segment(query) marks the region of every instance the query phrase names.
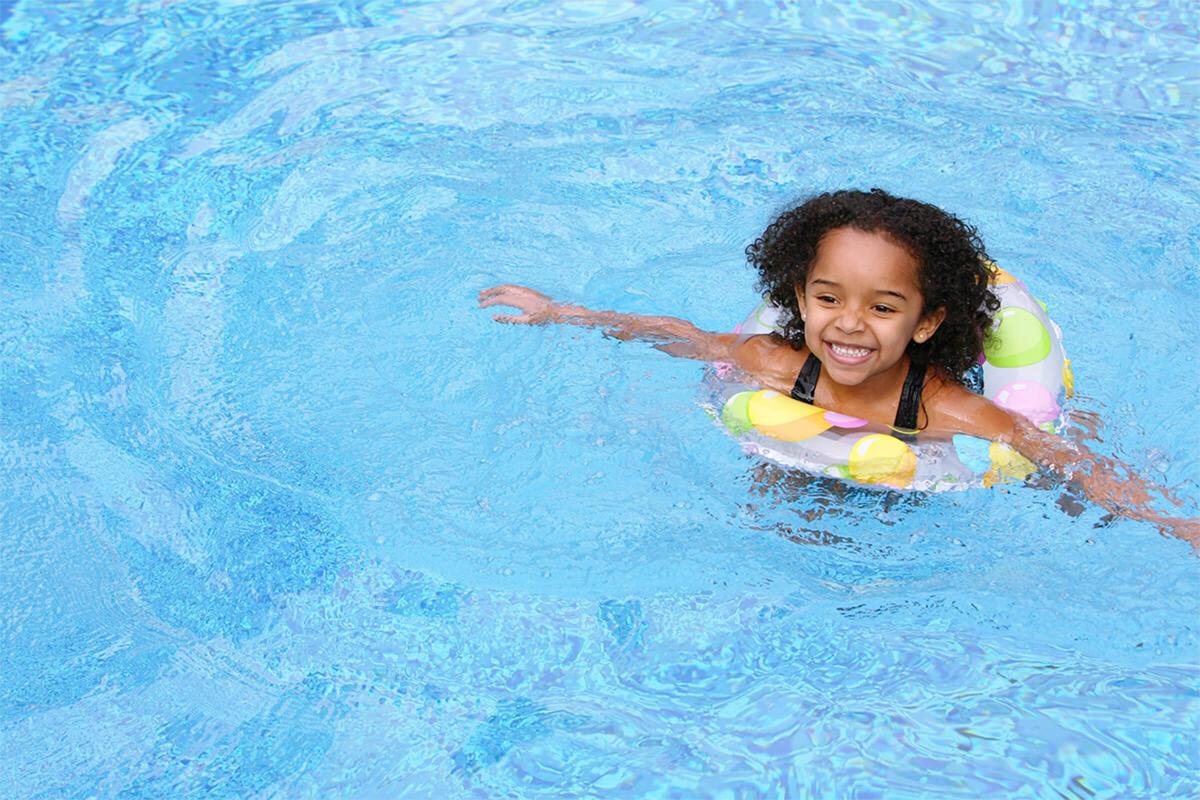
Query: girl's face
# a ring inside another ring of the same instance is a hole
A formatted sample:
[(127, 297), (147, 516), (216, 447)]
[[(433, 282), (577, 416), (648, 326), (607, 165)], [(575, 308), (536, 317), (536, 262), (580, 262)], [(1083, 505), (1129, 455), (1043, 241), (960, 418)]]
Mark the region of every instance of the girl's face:
[(900, 370), (909, 341), (929, 340), (946, 315), (943, 307), (922, 314), (924, 300), (918, 284), (918, 262), (910, 253), (881, 234), (847, 227), (831, 230), (821, 239), (816, 259), (810, 267), (805, 285), (796, 289), (800, 311), (805, 324), (805, 344), (821, 361), (824, 372), (838, 384), (858, 387), (880, 376), (894, 376)]

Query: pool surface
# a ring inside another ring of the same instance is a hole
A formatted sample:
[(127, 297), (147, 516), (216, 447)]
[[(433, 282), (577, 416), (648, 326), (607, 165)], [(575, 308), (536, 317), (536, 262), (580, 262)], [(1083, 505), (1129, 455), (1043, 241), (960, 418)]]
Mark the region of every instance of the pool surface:
[(784, 205), (816, 190), (876, 186), (939, 204), (977, 224), (994, 258), (1026, 281), (1062, 328), (1080, 392), (1075, 406), (1104, 418), (1094, 446), (1182, 495), (1185, 515), (1200, 515), (1200, 446), (1196, 410), (1200, 285), (1200, 52), (1194, 3), (918, 3), (630, 2), (120, 2), (0, 3), (0, 781), (7, 797), (768, 798), (1188, 798), (1200, 795), (1200, 557), (1147, 524), (1111, 518), (1050, 484), (926, 495), (857, 490), (774, 475), (703, 413), (702, 366), (587, 330), (499, 326), (474, 304), (480, 288), (515, 281), (594, 307), (685, 316), (708, 330), (731, 330), (758, 301), (742, 251)]

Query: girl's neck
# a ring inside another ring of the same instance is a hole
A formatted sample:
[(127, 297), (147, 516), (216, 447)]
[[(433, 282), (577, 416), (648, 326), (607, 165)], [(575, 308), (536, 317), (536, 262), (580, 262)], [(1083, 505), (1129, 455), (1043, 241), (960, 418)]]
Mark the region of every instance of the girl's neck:
[(848, 385), (837, 383), (825, 369), (822, 375), (822, 387), (830, 398), (831, 410), (840, 411), (888, 425), (894, 420), (901, 392), (912, 361), (906, 353), (896, 364), (858, 384)]

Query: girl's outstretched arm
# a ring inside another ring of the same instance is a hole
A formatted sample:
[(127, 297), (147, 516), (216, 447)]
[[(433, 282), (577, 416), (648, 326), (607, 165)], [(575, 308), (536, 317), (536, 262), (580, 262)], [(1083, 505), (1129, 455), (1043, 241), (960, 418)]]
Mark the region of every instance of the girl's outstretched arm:
[(673, 355), (707, 361), (718, 361), (730, 356), (731, 336), (703, 331), (688, 321), (676, 317), (628, 314), (613, 311), (595, 310), (580, 306), (558, 303), (542, 293), (527, 287), (511, 284), (504, 284), (480, 291), (479, 307), (506, 305), (520, 309), (520, 314), (494, 314), (493, 319), (502, 323), (536, 325), (552, 323), (604, 328), (606, 335), (625, 340), (644, 340)]
[(745, 335), (703, 331), (689, 321), (674, 317), (630, 314), (559, 303), (531, 288), (509, 283), (482, 290), (478, 299), (480, 307), (506, 305), (520, 309), (520, 314), (494, 314), (493, 319), (503, 323), (536, 325), (552, 323), (604, 328), (606, 335), (623, 340), (642, 340), (673, 356), (734, 365), (744, 373), (749, 382), (785, 393), (790, 391), (799, 368), (796, 351), (775, 337), (767, 335)]
[(958, 431), (1008, 444), (1028, 459), (1051, 470), (1079, 488), (1088, 499), (1112, 514), (1153, 523), (1166, 534), (1188, 541), (1194, 549), (1200, 550), (1200, 519), (1171, 517), (1154, 506), (1159, 498), (1178, 508), (1183, 503), (1168, 490), (1142, 478), (1127, 466), (1113, 459), (1094, 453), (1084, 445), (1041, 430), (1020, 416), (1010, 414), (987, 400), (964, 391), (943, 404), (934, 423), (941, 429)]
[(502, 323), (539, 325), (551, 323), (603, 328), (606, 335), (623, 340), (642, 340), (671, 355), (711, 362), (721, 361), (737, 365), (766, 387), (790, 389), (786, 365), (780, 368), (771, 354), (776, 347), (769, 337), (707, 332), (686, 320), (674, 317), (630, 314), (559, 303), (531, 288), (509, 283), (482, 290), (478, 298), (480, 307), (507, 305), (521, 310), (519, 314), (494, 314), (493, 319)]
[(1141, 477), (1128, 466), (1114, 459), (1096, 454), (1083, 445), (1043, 431), (1022, 418), (1016, 418), (1010, 443), (1018, 452), (1064, 476), (1070, 483), (1077, 486), (1088, 499), (1110, 512), (1120, 516), (1152, 523), (1166, 534), (1188, 541), (1195, 550), (1200, 550), (1200, 519), (1171, 517), (1154, 507), (1160, 499), (1178, 508), (1184, 504), (1171, 491)]

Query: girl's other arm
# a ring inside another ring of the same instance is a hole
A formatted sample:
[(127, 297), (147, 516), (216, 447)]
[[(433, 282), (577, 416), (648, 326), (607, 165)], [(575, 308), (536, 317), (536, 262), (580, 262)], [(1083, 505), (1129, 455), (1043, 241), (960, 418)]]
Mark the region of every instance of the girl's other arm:
[(1079, 487), (1088, 499), (1111, 513), (1153, 523), (1165, 533), (1188, 541), (1194, 549), (1200, 549), (1200, 519), (1169, 517), (1152, 506), (1156, 498), (1162, 498), (1177, 507), (1183, 504), (1166, 489), (1144, 479), (1116, 460), (1095, 454), (1083, 445), (1040, 430), (1022, 417), (1010, 414), (989, 401), (963, 390), (960, 396), (957, 391), (951, 402), (939, 404), (939, 419), (934, 420), (939, 427), (1009, 444), (1027, 458), (1053, 471)]
[(520, 310), (520, 314), (494, 314), (493, 319), (502, 323), (539, 325), (551, 323), (604, 328), (606, 335), (625, 340), (635, 339), (653, 342), (672, 355), (709, 361), (720, 360), (726, 356), (729, 345), (720, 335), (703, 331), (688, 321), (674, 317), (627, 314), (613, 311), (595, 310), (580, 306), (558, 303), (540, 292), (524, 286), (505, 284), (483, 290), (479, 295), (479, 307), (502, 305), (512, 306)]
[[(493, 319), (502, 323), (539, 325), (551, 323), (603, 328), (608, 336), (624, 340), (642, 340), (671, 355), (710, 362), (719, 361), (734, 364), (749, 374), (762, 385), (786, 392), (790, 389), (788, 366), (775, 357), (777, 345), (768, 337), (706, 332), (688, 321), (675, 317), (628, 314), (559, 303), (533, 289), (519, 285), (505, 284), (483, 290), (478, 296), (480, 308), (506, 304), (521, 310), (519, 314), (494, 314)], [(793, 367), (790, 377), (793, 381), (796, 373)]]
[(1158, 497), (1177, 507), (1183, 503), (1167, 489), (1143, 478), (1126, 465), (1116, 460), (1096, 454), (1083, 445), (1040, 430), (1022, 417), (1014, 419), (1010, 442), (1013, 447), (1027, 457), (1054, 470), (1079, 487), (1087, 498), (1111, 513), (1156, 524), (1163, 532), (1189, 542), (1194, 549), (1200, 550), (1200, 519), (1171, 517), (1153, 507)]

